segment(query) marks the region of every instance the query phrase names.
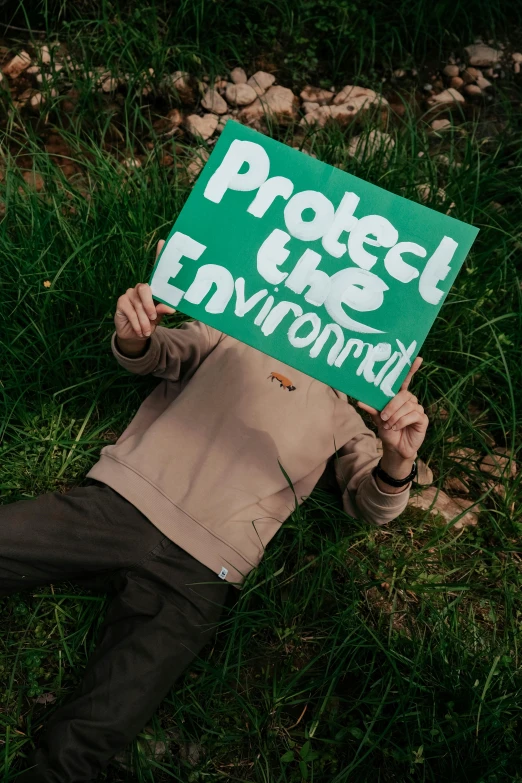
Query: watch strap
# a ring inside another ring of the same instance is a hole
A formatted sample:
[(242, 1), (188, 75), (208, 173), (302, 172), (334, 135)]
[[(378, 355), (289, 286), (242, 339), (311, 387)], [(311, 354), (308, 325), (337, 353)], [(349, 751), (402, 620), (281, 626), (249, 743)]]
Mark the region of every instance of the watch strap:
[(406, 485), (412, 481), (417, 474), (417, 465), (415, 461), (413, 462), (412, 469), (409, 475), (402, 479), (397, 479), (392, 477), (381, 468), (381, 459), (372, 472), (374, 477), (378, 477), (385, 483), (394, 487), (401, 487)]

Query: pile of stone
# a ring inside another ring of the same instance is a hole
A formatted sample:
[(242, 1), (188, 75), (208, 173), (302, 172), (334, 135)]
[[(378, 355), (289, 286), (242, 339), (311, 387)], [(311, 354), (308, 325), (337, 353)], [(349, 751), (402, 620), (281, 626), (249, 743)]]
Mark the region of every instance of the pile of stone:
[[(386, 115), (389, 105), (385, 98), (369, 88), (347, 85), (337, 92), (308, 84), (297, 96), (290, 88), (277, 85), (275, 75), (259, 70), (249, 77), (243, 68), (237, 67), (231, 71), (228, 80), (218, 75), (211, 85), (207, 78), (200, 82), (186, 72), (177, 71), (164, 78), (159, 85), (161, 89), (170, 92), (180, 105), (180, 109), (173, 109), (167, 116), (156, 121), (153, 128), (164, 138), (185, 130), (198, 144), (207, 143), (198, 148), (189, 166), (189, 174), (194, 178), (208, 159), (207, 146), (213, 143), (230, 118), (261, 131), (268, 131), (271, 124), (296, 127), (302, 134), (315, 127), (323, 127), (330, 122), (344, 128), (373, 109)], [(379, 153), (384, 166), (388, 161), (395, 142), (390, 135), (375, 129), (368, 134), (354, 137), (346, 151), (348, 155), (360, 160)], [(182, 109), (199, 104), (198, 110), (184, 114)]]
[[(49, 110), (49, 100), (60, 95), (60, 109), (71, 113), (80, 95), (74, 80), (87, 79), (90, 88), (107, 96), (107, 109), (118, 109), (124, 99), (120, 92), (135, 89), (137, 97), (153, 100), (157, 96), (168, 96), (177, 106), (153, 122), (154, 131), (162, 141), (185, 134), (194, 146), (188, 174), (193, 179), (205, 163), (210, 149), (230, 118), (264, 132), (270, 132), (274, 126), (291, 126), (295, 134), (293, 146), (303, 149), (303, 141), (311, 131), (332, 124), (344, 129), (366, 118), (371, 120), (369, 132), (352, 137), (345, 150), (346, 155), (359, 161), (378, 155), (379, 165), (387, 166), (395, 143), (391, 135), (382, 131), (391, 113), (397, 114), (398, 104), (390, 104), (380, 93), (370, 88), (349, 84), (339, 89), (307, 85), (297, 94), (290, 88), (278, 84), (275, 74), (260, 69), (249, 76), (242, 67), (234, 67), (227, 76), (197, 78), (184, 70), (165, 75), (155, 74), (152, 67), (137, 77), (113, 73), (101, 67), (87, 71), (67, 53), (66, 46), (58, 44), (18, 52), (4, 64), (0, 77), (4, 88), (11, 90), (13, 102), (20, 109)], [(481, 100), (511, 64), (515, 74), (520, 72), (522, 54), (515, 52), (507, 56), (502, 45), (497, 47), (478, 41), (465, 48), (465, 58), (451, 57), (425, 88), (426, 107), (436, 114), (430, 124), (436, 134), (450, 130), (455, 126), (451, 112), (456, 108), (462, 111), (468, 101)], [(127, 169), (140, 168), (140, 158), (132, 155), (122, 161)], [(397, 82), (408, 74), (403, 68), (393, 70), (392, 81)], [(423, 200), (431, 198), (426, 186), (422, 185), (418, 196)], [(444, 192), (440, 189), (433, 197), (443, 201)], [(408, 78), (418, 78), (417, 70), (410, 69)], [(162, 159), (172, 162), (172, 157), (165, 153)], [(151, 141), (145, 144), (151, 150), (156, 144)]]
[[(289, 88), (277, 84), (275, 75), (261, 70), (249, 76), (242, 67), (235, 67), (226, 78), (217, 76), (211, 85), (208, 77), (198, 80), (187, 72), (177, 71), (160, 78), (150, 68), (133, 81), (142, 97), (150, 96), (158, 88), (175, 96), (181, 107), (191, 107), (193, 111), (166, 126), (166, 134), (181, 126), (192, 136), (207, 141), (221, 132), (230, 117), (262, 131), (271, 123), (287, 125), (299, 124), (303, 130), (332, 123), (345, 127), (370, 110), (380, 112), (385, 118), (390, 108), (388, 101), (373, 89), (349, 84), (336, 91), (333, 86), (329, 89), (308, 85), (297, 95)], [(15, 103), (20, 109), (28, 105), (36, 110), (65, 88), (72, 88), (72, 77), (90, 79), (93, 89), (111, 95), (121, 87), (128, 88), (131, 81), (130, 74), (114, 74), (101, 67), (87, 72), (67, 54), (64, 45), (41, 46), (33, 56), (23, 49), (4, 65), (0, 79), (11, 84), (22, 76), (33, 84), (14, 96)], [(465, 58), (452, 57), (431, 82), (424, 85), (427, 106), (434, 110), (454, 108), (486, 94), (496, 79), (502, 77), (510, 62), (515, 74), (520, 73), (522, 54), (517, 52), (505, 56), (503, 44), (496, 47), (477, 41), (465, 48)], [(393, 70), (393, 81), (405, 77), (406, 71), (400, 68)], [(433, 129), (440, 130), (450, 126), (449, 120), (434, 120), (434, 123), (448, 123)], [(379, 139), (379, 146), (389, 147), (389, 139)], [(361, 155), (361, 145), (352, 147), (355, 155)], [(415, 68), (411, 73), (417, 75)]]
[[(332, 123), (344, 128), (373, 110), (384, 120), (390, 106), (383, 96), (371, 89), (349, 84), (338, 90), (308, 85), (297, 95), (287, 87), (277, 84), (275, 75), (261, 69), (249, 76), (242, 67), (234, 67), (227, 78), (218, 75), (211, 84), (208, 77), (199, 80), (187, 72), (176, 71), (156, 80), (152, 69), (142, 75), (140, 96), (147, 97), (156, 89), (174, 99), (179, 106), (154, 122), (154, 129), (164, 140), (183, 131), (198, 144), (213, 142), (231, 118), (258, 130), (267, 131), (271, 125), (295, 126), (305, 133), (310, 129)], [(71, 106), (76, 97), (72, 79), (84, 78), (90, 81), (94, 90), (111, 95), (121, 87), (129, 88), (129, 74), (116, 75), (101, 67), (85, 73), (59, 45), (52, 48), (44, 45), (33, 57), (25, 50), (11, 58), (1, 70), (11, 89), (16, 107), (38, 109), (61, 92)], [(369, 135), (353, 139), (346, 153), (360, 160), (381, 151), (383, 162), (387, 161), (394, 144), (392, 136), (375, 129)], [(197, 158), (204, 163), (204, 157), (199, 149)]]
[[(15, 94), (13, 102), (17, 108), (22, 108), (27, 104), (34, 109), (38, 109), (51, 97), (56, 97), (59, 93), (58, 89), (50, 84), (54, 81), (63, 67), (63, 65), (55, 60), (49, 47), (44, 45), (37, 52), (37, 56), (34, 60), (27, 51), (23, 50), (13, 57), (2, 69), (0, 80), (6, 88), (6, 76), (12, 82), (16, 81), (20, 76), (32, 77), (35, 85)], [(49, 85), (49, 90), (44, 90), (43, 85)]]
[[(34, 110), (38, 110), (46, 105), (51, 99), (63, 93), (65, 97), (62, 107), (65, 111), (70, 111), (74, 106), (74, 100), (79, 96), (73, 85), (74, 79), (81, 78), (91, 81), (93, 89), (106, 94), (114, 93), (120, 86), (128, 86), (131, 80), (131, 74), (115, 75), (103, 67), (98, 67), (86, 72), (82, 65), (74, 61), (61, 44), (57, 43), (53, 46), (43, 45), (36, 49), (33, 56), (25, 50), (20, 51), (5, 64), (0, 73), (0, 83), (6, 89), (11, 87), (13, 95), (13, 102), (16, 108), (21, 109), (28, 107)], [(149, 69), (134, 79), (143, 97), (152, 92), (153, 68)]]
[(474, 99), (482, 98), (493, 85), (495, 79), (503, 78), (510, 63), (515, 74), (519, 74), (522, 61), (522, 53), (514, 52), (508, 58), (504, 53), (504, 45), (495, 48), (482, 42), (477, 42), (464, 48), (466, 55), (463, 61), (455, 57), (450, 57), (448, 62), (442, 69), (439, 77), (433, 76), (433, 83), (428, 83), (424, 85), (425, 92), (430, 93), (426, 103), (433, 108), (450, 108), (464, 104), (467, 98)]
[[(206, 141), (219, 134), (229, 119), (233, 118), (241, 123), (259, 130), (265, 130), (269, 124), (288, 125), (299, 124), (303, 129), (316, 126), (322, 127), (331, 122), (344, 127), (374, 106), (386, 111), (389, 102), (373, 90), (352, 85), (347, 85), (337, 92), (310, 85), (306, 86), (298, 96), (291, 89), (276, 84), (276, 76), (265, 71), (258, 71), (248, 77), (243, 68), (237, 67), (231, 71), (229, 80), (218, 75), (211, 86), (208, 82), (199, 83), (187, 73), (178, 71), (163, 79), (162, 87), (173, 92), (182, 106), (193, 105), (200, 94), (200, 110), (183, 118), (179, 114), (179, 123), (193, 136)], [(355, 156), (360, 153), (355, 146), (353, 150)]]

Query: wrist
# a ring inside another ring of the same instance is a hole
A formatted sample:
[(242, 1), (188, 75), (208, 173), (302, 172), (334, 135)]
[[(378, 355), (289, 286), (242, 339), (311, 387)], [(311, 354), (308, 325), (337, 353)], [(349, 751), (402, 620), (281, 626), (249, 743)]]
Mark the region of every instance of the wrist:
[(150, 337), (141, 339), (139, 338), (123, 339), (117, 336), (115, 341), (118, 351), (127, 358), (138, 358), (144, 354), (148, 348), (150, 341)]
[[(381, 458), (379, 466), (391, 479), (395, 479), (401, 481), (409, 476), (412, 471), (412, 466), (417, 454), (409, 458), (405, 458), (394, 452), (384, 452)], [(384, 480), (385, 476), (382, 478), (374, 471), (374, 477), (378, 487), (383, 492), (387, 494), (396, 494), (408, 490), (412, 482), (396, 487)]]
[(396, 479), (401, 479), (409, 475), (413, 463), (417, 457), (417, 453), (416, 452), (410, 456), (406, 457), (392, 451), (387, 451), (386, 448), (383, 452), (381, 459), (381, 468), (392, 477)]

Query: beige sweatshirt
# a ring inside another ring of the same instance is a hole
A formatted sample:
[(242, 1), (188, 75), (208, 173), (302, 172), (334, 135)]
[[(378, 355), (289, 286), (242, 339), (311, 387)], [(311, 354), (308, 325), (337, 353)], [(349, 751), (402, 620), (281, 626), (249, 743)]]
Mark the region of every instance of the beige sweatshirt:
[(151, 374), (161, 379), (115, 444), (106, 446), (87, 476), (104, 482), (126, 498), (169, 538), (217, 574), (239, 587), (247, 573), (259, 563), (266, 547), (283, 522), (312, 491), (334, 453), (335, 471), (342, 493), (347, 514), (381, 525), (400, 515), (408, 500), (409, 490), (390, 495), (381, 491), (370, 473), (378, 461), (375, 437), (342, 393), (196, 320), (176, 328), (157, 327), (143, 356), (129, 359), (119, 352), (113, 333), (111, 348), (121, 366), (140, 375)]

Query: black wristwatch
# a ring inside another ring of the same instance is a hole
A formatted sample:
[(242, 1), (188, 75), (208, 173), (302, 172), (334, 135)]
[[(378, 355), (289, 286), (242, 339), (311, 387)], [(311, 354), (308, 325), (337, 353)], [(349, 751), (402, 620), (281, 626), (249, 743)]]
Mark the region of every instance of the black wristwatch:
[(417, 474), (417, 466), (416, 462), (413, 463), (411, 472), (405, 479), (396, 479), (390, 476), (381, 467), (381, 459), (379, 462), (372, 471), (374, 478), (377, 476), (385, 483), (395, 487), (401, 487), (411, 482)]

